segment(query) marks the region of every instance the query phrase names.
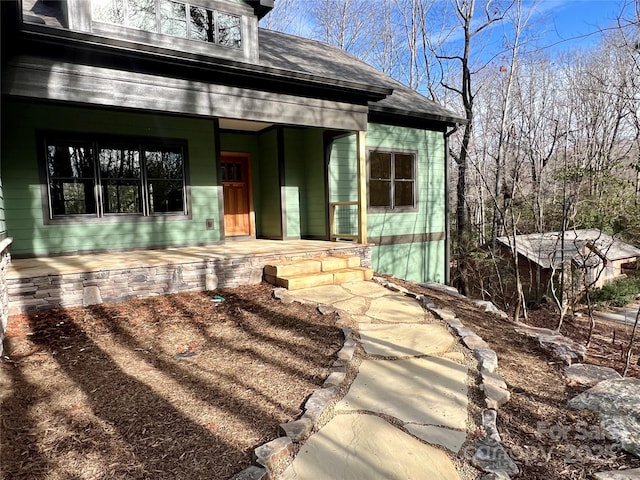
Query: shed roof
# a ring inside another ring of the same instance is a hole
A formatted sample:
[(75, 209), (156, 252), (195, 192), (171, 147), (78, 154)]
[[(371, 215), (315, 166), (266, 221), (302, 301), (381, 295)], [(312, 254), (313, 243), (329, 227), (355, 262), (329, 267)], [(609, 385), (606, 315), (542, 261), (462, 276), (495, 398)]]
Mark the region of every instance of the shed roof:
[[(516, 248), (518, 253), (544, 268), (548, 268), (572, 261), (583, 262), (587, 254), (585, 248), (598, 256), (609, 261), (628, 259), (640, 257), (640, 249), (615, 238), (597, 229), (580, 229), (578, 230), (568, 230), (564, 232), (564, 249), (562, 245), (562, 232), (547, 232), (516, 236)], [(509, 237), (497, 237), (497, 241), (506, 246), (510, 247)]]

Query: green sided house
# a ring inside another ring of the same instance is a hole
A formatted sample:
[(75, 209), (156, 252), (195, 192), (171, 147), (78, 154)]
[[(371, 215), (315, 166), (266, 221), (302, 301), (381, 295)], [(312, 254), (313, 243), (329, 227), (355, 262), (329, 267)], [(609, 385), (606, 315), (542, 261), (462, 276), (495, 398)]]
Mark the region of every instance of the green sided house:
[[(8, 293), (13, 311), (28, 311), (60, 305), (85, 304), (184, 289), (208, 288), (259, 281), (266, 261), (322, 255), (355, 254), (376, 271), (415, 281), (447, 281), (446, 137), (463, 119), (331, 45), (258, 28), (258, 21), (273, 8), (274, 0), (6, 0), (2, 2), (2, 109), (0, 224), (4, 257), (3, 299)], [(13, 259), (7, 268), (9, 248)]]

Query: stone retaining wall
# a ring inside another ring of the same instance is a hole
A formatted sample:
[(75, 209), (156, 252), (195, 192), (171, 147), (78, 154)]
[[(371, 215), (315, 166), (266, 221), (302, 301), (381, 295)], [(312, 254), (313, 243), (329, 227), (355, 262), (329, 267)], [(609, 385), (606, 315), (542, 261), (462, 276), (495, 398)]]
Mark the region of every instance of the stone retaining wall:
[(360, 256), (362, 266), (371, 267), (371, 247), (358, 245), (310, 252), (299, 251), (286, 254), (262, 255), (251, 255), (234, 258), (214, 259), (191, 263), (68, 274), (56, 274), (30, 278), (10, 279), (6, 282), (9, 298), (9, 314), (12, 315), (56, 308), (124, 301), (169, 293), (184, 292), (193, 292), (261, 283), (263, 273), (263, 269), (266, 264), (316, 257), (336, 255)]
[(3, 343), (8, 324), (9, 306), (8, 284), (6, 280), (7, 272), (10, 262), (10, 246), (12, 242), (12, 238), (6, 238), (0, 241), (0, 357), (3, 353)]

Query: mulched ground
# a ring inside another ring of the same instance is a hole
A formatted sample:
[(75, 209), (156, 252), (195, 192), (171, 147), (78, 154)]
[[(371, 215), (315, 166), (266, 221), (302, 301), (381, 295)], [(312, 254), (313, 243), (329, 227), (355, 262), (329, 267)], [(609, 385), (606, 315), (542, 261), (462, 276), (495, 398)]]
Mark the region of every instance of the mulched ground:
[(213, 293), (178, 294), (118, 304), (61, 310), (10, 320), (27, 322), (32, 334), (6, 338), (6, 353), (11, 359), (0, 364), (2, 478), (9, 479), (227, 479), (249, 465), (254, 448), (278, 436), (278, 424), (298, 417), (305, 398), (327, 378), (329, 365), (344, 342), (333, 315), (321, 316), (313, 307), (296, 304), (285, 305), (271, 297), (271, 287), (266, 284), (217, 292), (227, 301), (219, 303), (212, 302)]
[[(328, 367), (344, 340), (333, 315), (321, 316), (313, 307), (297, 304), (284, 304), (272, 298), (270, 285), (261, 285), (218, 292), (226, 302), (212, 303), (213, 293), (178, 294), (118, 304), (62, 310), (12, 319), (12, 323), (26, 322), (30, 335), (9, 336), (4, 346), (11, 360), (0, 364), (2, 479), (217, 479), (226, 480), (250, 464), (253, 448), (278, 436), (277, 425), (299, 416), (304, 399), (329, 375)], [(593, 415), (567, 408), (566, 401), (585, 388), (567, 387), (561, 372), (562, 366), (532, 340), (517, 334), (506, 320), (480, 311), (475, 305), (442, 292), (394, 279), (413, 291), (425, 294), (443, 308), (450, 309), (494, 348), (500, 359), (499, 371), (509, 385), (513, 399), (500, 410), (499, 427), (504, 443), (521, 468), (524, 480), (585, 479), (594, 471), (640, 467), (640, 460), (620, 452), (604, 439)], [(620, 351), (630, 333), (630, 328), (600, 320), (586, 361), (622, 370)], [(581, 342), (586, 338), (586, 318), (568, 319), (561, 332)], [(552, 311), (532, 311), (529, 324), (554, 328), (556, 319)], [(640, 370), (635, 363), (628, 374), (640, 377)], [(473, 449), (465, 448), (462, 455), (467, 460)]]
[[(562, 366), (533, 340), (517, 334), (509, 323), (498, 316), (482, 312), (474, 305), (463, 299), (459, 299), (438, 290), (429, 289), (407, 282), (392, 279), (392, 281), (431, 298), (438, 307), (453, 310), (463, 323), (487, 341), (500, 358), (498, 372), (505, 378), (512, 395), (510, 401), (499, 410), (498, 427), (504, 444), (509, 450), (521, 469), (520, 478), (529, 480), (572, 479), (588, 479), (593, 472), (640, 467), (640, 460), (621, 451), (605, 439), (596, 419), (590, 412), (570, 409), (566, 402), (586, 388), (568, 387), (562, 374)], [(611, 366), (622, 373), (618, 344), (628, 338), (630, 329), (611, 322), (599, 322), (586, 362)], [(586, 339), (586, 319), (567, 320), (562, 331), (577, 340)], [(550, 311), (534, 311), (529, 322), (534, 325), (555, 328), (556, 317)], [(611, 345), (612, 329), (616, 329), (617, 345)], [(628, 375), (640, 376), (640, 371), (636, 366)]]

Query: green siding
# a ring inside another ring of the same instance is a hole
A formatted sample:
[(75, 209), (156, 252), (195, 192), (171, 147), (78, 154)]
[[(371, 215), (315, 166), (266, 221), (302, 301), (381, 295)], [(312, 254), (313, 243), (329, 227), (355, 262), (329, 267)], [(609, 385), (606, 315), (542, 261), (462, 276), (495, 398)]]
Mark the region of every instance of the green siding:
[(300, 129), (285, 129), (284, 134), (285, 174), (285, 184), (283, 187), (283, 194), (285, 209), (286, 232), (287, 238), (300, 238), (303, 221), (301, 207), (302, 195), (304, 195), (304, 176), (303, 172), (304, 168), (304, 130)]
[[(366, 139), (367, 148), (379, 148), (417, 151), (417, 170), (418, 204), (415, 212), (368, 213), (368, 239), (377, 245), (383, 237), (445, 232), (445, 162), (443, 133), (439, 132), (377, 124), (369, 124)], [(378, 246), (373, 248), (373, 267), (377, 272), (393, 274), (399, 277), (419, 281), (444, 281), (445, 267), (444, 263), (445, 241), (438, 241)], [(332, 148), (329, 176), (330, 201), (357, 201), (357, 178), (356, 135), (350, 135), (335, 141)], [(355, 211), (351, 210), (337, 220), (342, 233), (354, 232), (356, 227)]]
[(272, 129), (258, 136), (258, 147), (260, 154), (260, 170), (261, 174), (257, 183), (260, 192), (260, 196), (254, 196), (254, 200), (256, 204), (256, 223), (257, 235), (261, 237), (272, 238), (281, 238), (281, 214), (277, 143), (277, 131)]
[(445, 241), (431, 241), (405, 244), (377, 246), (373, 248), (373, 269), (378, 272), (392, 274), (397, 277), (412, 281), (421, 282), (430, 281), (444, 283), (445, 279), (445, 267), (444, 263), (445, 255)]
[(349, 135), (335, 140), (332, 146), (330, 159), (329, 180), (329, 196), (330, 202), (347, 201), (357, 201), (357, 166), (356, 135)]
[(327, 238), (327, 216), (325, 170), (323, 131), (319, 129), (306, 129), (304, 136), (305, 152), (303, 173), (305, 189), (302, 202), (303, 236), (317, 238)]
[[(90, 250), (132, 248), (209, 243), (219, 241), (219, 231), (206, 229), (206, 218), (218, 218), (218, 206), (214, 152), (213, 122), (208, 120), (144, 114), (19, 102), (6, 102), (3, 122), (2, 178), (6, 186), (4, 193), (7, 230), (14, 239), (12, 250), (16, 255), (38, 255)], [(165, 217), (150, 219), (111, 221), (46, 225), (41, 201), (40, 170), (37, 156), (36, 131), (41, 129), (87, 133), (185, 139), (188, 144), (188, 174), (190, 185), (190, 219)]]
[(368, 218), (368, 236), (374, 239), (380, 236), (425, 233), (445, 232), (445, 179), (444, 138), (442, 132), (438, 132), (372, 124), (367, 133), (367, 148), (376, 147), (393, 149), (418, 150), (417, 174), (418, 196), (418, 208), (416, 212), (398, 213), (369, 213)]
[(285, 131), (285, 182), (287, 233), (290, 238), (299, 237), (305, 237), (326, 238), (326, 215), (324, 169), (323, 134), (321, 129), (306, 129), (290, 128)]

